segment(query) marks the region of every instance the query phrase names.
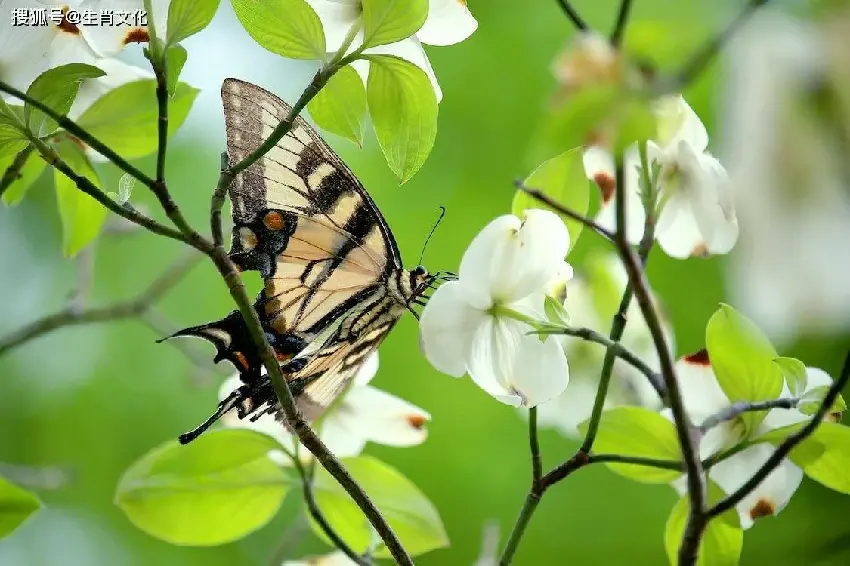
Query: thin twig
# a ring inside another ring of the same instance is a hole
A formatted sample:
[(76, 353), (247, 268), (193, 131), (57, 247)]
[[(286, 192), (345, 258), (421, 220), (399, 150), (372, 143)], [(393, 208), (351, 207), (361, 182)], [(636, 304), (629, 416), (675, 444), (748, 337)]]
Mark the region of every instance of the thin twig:
[(156, 77), (156, 93), (158, 108), (158, 140), (156, 174), (156, 183), (160, 185), (165, 185), (165, 169), (167, 148), (169, 120), (168, 113), (168, 102), (169, 100), (167, 82), (167, 67), (166, 59), (163, 55), (155, 63), (153, 57), (150, 58)]
[(193, 252), (191, 259), (183, 255), (176, 261), (141, 294), (129, 300), (118, 302), (112, 305), (84, 310), (80, 310), (71, 306), (29, 324), (0, 340), (0, 357), (12, 349), (40, 336), (60, 328), (111, 321), (139, 316), (149, 308), (167, 292), (196, 265), (201, 256)]
[(611, 32), (610, 39), (611, 44), (616, 47), (621, 44), (629, 17), (632, 4), (632, 0), (621, 0), (620, 7), (618, 11), (617, 19), (614, 28)]
[(304, 500), (311, 516), (322, 530), (331, 542), (350, 559), (355, 563), (361, 566), (369, 566), (372, 561), (365, 560), (344, 541), (327, 520), (316, 501), (312, 486), (312, 463), (309, 470), (296, 458), (291, 458), (302, 480), (302, 485)]
[(557, 211), (558, 213), (578, 222), (589, 228), (607, 240), (613, 241), (614, 235), (608, 230), (600, 226), (592, 220), (565, 207), (537, 189), (528, 187), (519, 179), (514, 182), (516, 188), (522, 191)]
[(733, 420), (744, 413), (758, 411), (765, 411), (777, 408), (786, 409), (791, 409), (796, 407), (799, 402), (799, 398), (783, 398), (759, 402), (737, 402), (717, 413), (706, 418), (698, 428), (702, 434), (724, 422)]
[[(621, 337), (621, 330), (615, 338), (607, 337), (592, 329), (583, 327), (579, 328), (567, 327), (559, 333), (603, 345), (616, 357), (620, 358), (631, 365), (646, 377), (659, 396), (663, 399), (665, 394), (663, 382), (660, 375), (618, 341)], [(617, 314), (618, 320), (626, 321), (624, 316)], [(614, 336), (613, 328), (610, 336)], [(603, 362), (603, 374), (605, 365)], [(629, 289), (629, 296), (632, 296)]]
[(588, 26), (568, 0), (558, 0), (558, 2), (564, 12), (578, 30), (583, 31), (587, 30)]
[(18, 153), (0, 178), (0, 197), (2, 197), (3, 193), (16, 181), (20, 178), (22, 169), (34, 150), (34, 146), (30, 144)]
[(222, 211), (226, 196), (227, 190), (230, 185), (232, 178), (225, 174), (229, 162), (229, 158), (227, 152), (222, 152), (220, 158), (220, 177), (211, 200), (210, 214), (211, 230), (213, 237), (214, 246), (223, 246)]
[(123, 170), (150, 188), (154, 184), (154, 180), (132, 165), (94, 136), (66, 116), (60, 114), (42, 102), (0, 80), (0, 91), (7, 93), (39, 110), (56, 121), (59, 127), (69, 132)]
[(542, 477), (542, 462), (540, 453), (537, 422), (537, 406), (529, 408), (529, 435), (530, 451), (532, 467), (532, 486), (536, 487)]
[(785, 438), (767, 460), (751, 478), (737, 490), (708, 510), (706, 516), (709, 520), (733, 508), (757, 488), (760, 484), (790, 453), (795, 447), (815, 432), (839, 395), (850, 380), (850, 352), (848, 352), (839, 378), (833, 382), (816, 412), (804, 427)]
[(205, 253), (206, 247), (202, 243), (188, 237), (182, 233), (158, 222), (142, 214), (131, 207), (121, 205), (104, 193), (87, 178), (74, 172), (53, 148), (33, 136), (31, 139), (45, 160), (75, 183), (78, 189), (92, 197), (108, 209), (116, 214), (157, 234), (185, 243)]
[(671, 77), (662, 81), (658, 86), (658, 94), (665, 94), (680, 91), (698, 77), (708, 66), (734, 34), (747, 22), (757, 9), (771, 1), (769, 0), (749, 0), (743, 9), (733, 21), (716, 36), (690, 56), (679, 71)]

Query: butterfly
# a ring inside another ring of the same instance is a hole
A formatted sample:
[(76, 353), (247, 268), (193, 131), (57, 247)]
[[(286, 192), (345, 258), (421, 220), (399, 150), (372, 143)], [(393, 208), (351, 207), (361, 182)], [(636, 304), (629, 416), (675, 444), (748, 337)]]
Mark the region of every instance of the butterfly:
[[(358, 179), (306, 120), (296, 116), (289, 131), (270, 151), (236, 176), (228, 190), (232, 209), (233, 226), (229, 256), (240, 271), (258, 270), (265, 284), (254, 304), (264, 332), (277, 357), (298, 406), (307, 422), (317, 419), (350, 382), (367, 357), (378, 347), (404, 312), (425, 304), (428, 289), (451, 274), (431, 274), (422, 266), (405, 271), (395, 238), (377, 207)], [(225, 359), (238, 368), (243, 385), (222, 401), (214, 414), (196, 429), (180, 436), (181, 444), (190, 442), (228, 411), (236, 407), (239, 417), (255, 419), (268, 412), (281, 416), (277, 399), (268, 377), (261, 372), (262, 363), (238, 309), (221, 320), (180, 330), (168, 337), (193, 336), (207, 340), (216, 347), (215, 363)], [(279, 123), (291, 114), (291, 107), (273, 94), (253, 84), (229, 78), (222, 85), (229, 165), (235, 164), (256, 150)]]

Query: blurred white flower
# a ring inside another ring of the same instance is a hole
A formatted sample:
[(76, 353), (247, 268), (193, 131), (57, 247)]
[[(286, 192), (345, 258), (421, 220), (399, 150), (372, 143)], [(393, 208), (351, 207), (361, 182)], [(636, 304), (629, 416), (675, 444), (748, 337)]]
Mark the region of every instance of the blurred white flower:
[[(676, 362), (676, 371), (685, 408), (693, 422), (698, 425), (706, 418), (730, 406), (730, 402), (720, 387), (711, 366), (707, 352), (703, 350)], [(803, 471), (789, 459), (784, 459), (755, 490), (744, 498), (736, 507), (740, 517), (742, 528), (749, 529), (756, 519), (777, 514), (785, 507), (800, 484), (803, 476)], [(749, 447), (713, 466), (708, 475), (728, 496), (745, 484), (766, 461), (776, 448), (770, 443), (760, 443)], [(736, 444), (741, 438), (742, 431), (735, 421), (727, 421), (709, 430), (702, 438), (700, 444), (700, 456), (704, 459)], [(796, 409), (771, 409), (754, 433), (756, 437), (786, 425), (802, 422), (809, 418)], [(806, 392), (820, 386), (831, 385), (832, 379), (822, 370), (808, 367)], [(672, 482), (674, 489), (681, 495), (687, 492), (687, 479), (683, 476)], [(791, 397), (786, 385), (779, 397)], [(672, 419), (668, 409), (661, 413)]]
[[(374, 47), (364, 50), (366, 54), (380, 54), (393, 55), (404, 59), (418, 66), (427, 74), (433, 85), (438, 101), (442, 98), (442, 93), (433, 70), (422, 45), (444, 46), (458, 43), (469, 37), (477, 28), (477, 22), (463, 0), (429, 0), (429, 9), (427, 19), (423, 25), (413, 36), (394, 43)], [(339, 50), (352, 26), (358, 25), (362, 10), (362, 0), (307, 0), (308, 4), (316, 11), (323, 25), (328, 52), (335, 52)], [(352, 63), (365, 82), (368, 76), (369, 62), (361, 60)], [(350, 50), (356, 49), (364, 42), (362, 29), (351, 45)]]
[[(378, 366), (377, 352), (369, 356), (355, 377), (349, 390), (318, 424), (318, 433), (321, 439), (336, 457), (358, 456), (368, 442), (399, 447), (413, 446), (422, 443), (427, 437), (426, 425), (431, 416), (424, 410), (368, 384), (377, 372)], [(272, 414), (265, 414), (253, 422), (248, 419), (239, 419), (235, 408), (224, 415), (221, 421), (227, 426), (237, 428), (250, 428), (273, 437), (290, 451), (294, 451), (297, 438), (288, 432)], [(237, 374), (225, 380), (219, 391), (220, 400), (225, 399), (242, 384)], [(282, 452), (269, 454), (279, 464), (286, 465), (290, 462)]]
[[(590, 417), (598, 386), (605, 353), (604, 346), (568, 336), (558, 336), (570, 364), (570, 381), (564, 393), (538, 407), (538, 426), (552, 427), (568, 437), (579, 438), (578, 425)], [(627, 284), (627, 273), (614, 253), (589, 261), (587, 270), (566, 283), (564, 307), (569, 315), (569, 326), (590, 328), (607, 336), (610, 330), (612, 319)], [(656, 410), (661, 408), (661, 401), (646, 377), (627, 362), (616, 358), (605, 406), (637, 405)], [(620, 343), (657, 372), (661, 369), (650, 333), (637, 303), (633, 300), (627, 312), (627, 324)], [(661, 317), (669, 348), (674, 351), (672, 329), (666, 319)]]
[[(32, 0), (0, 0), (0, 62), (0, 80), (24, 92), (35, 78), (48, 69), (70, 63), (82, 63), (93, 64), (99, 57), (81, 33), (81, 28), (62, 19), (59, 24), (47, 19), (44, 26), (14, 25), (11, 17), (13, 9), (30, 11), (39, 10), (62, 9), (62, 4), (48, 4)], [(24, 104), (19, 100), (2, 92), (3, 99), (14, 104)]]
[[(130, 17), (122, 18), (122, 25), (91, 25), (79, 26), (83, 35), (101, 56), (115, 55), (131, 43), (145, 43), (149, 42), (148, 25), (141, 25), (138, 14), (145, 9), (143, 0), (81, 0), (77, 9), (81, 11), (89, 11), (98, 14), (103, 14), (108, 12), (130, 14)], [(161, 39), (166, 38), (168, 11), (170, 0), (151, 0), (151, 8), (153, 12), (153, 19), (157, 35)], [(147, 14), (147, 20), (152, 15)]]
[[(664, 251), (672, 257), (682, 259), (695, 255), (726, 254), (734, 245), (739, 231), (734, 209), (726, 189), (727, 180), (725, 170), (718, 160), (707, 152), (708, 136), (705, 128), (697, 115), (681, 96), (675, 95), (656, 101), (655, 110), (658, 119), (656, 139), (647, 140), (647, 161), (658, 168), (657, 188), (660, 211), (656, 224), (655, 237)], [(599, 146), (591, 146), (584, 153), (584, 164), (587, 176), (596, 183), (602, 192), (602, 206), (596, 220), (602, 226), (612, 231), (616, 229), (615, 182), (614, 160), (608, 150)], [(646, 216), (641, 195), (641, 160), (636, 146), (632, 146), (625, 153), (623, 171), (625, 180), (627, 237), (631, 243), (638, 243), (643, 235)]]
[(475, 383), (498, 400), (512, 406), (532, 407), (562, 393), (569, 379), (566, 359), (557, 339), (530, 334), (534, 328), (528, 322), (545, 320), (543, 307), (547, 286), (558, 272), (569, 278), (573, 269), (563, 260), (569, 248), (569, 235), (561, 219), (552, 212), (540, 210), (527, 210), (524, 221), (510, 214), (496, 218), (475, 237), (462, 258), (458, 280), (443, 284), (427, 303), (420, 320), (421, 345), (429, 362), (441, 372), (457, 377), (468, 373)]
[(729, 168), (731, 189), (744, 229), (728, 275), (734, 302), (747, 306), (747, 313), (775, 342), (788, 343), (800, 332), (829, 334), (850, 329), (850, 200), (850, 178), (845, 147), (840, 129), (849, 123), (850, 108), (840, 115), (840, 102), (830, 107), (830, 90), (842, 89), (838, 58), (846, 57), (846, 31), (850, 24), (850, 17), (829, 24), (845, 29), (843, 33), (775, 14), (763, 14), (743, 31), (731, 44), (725, 108), (723, 157)]
[(284, 561), (282, 566), (348, 566), (356, 564), (341, 551), (335, 551), (325, 555), (312, 557), (300, 560), (292, 560)]

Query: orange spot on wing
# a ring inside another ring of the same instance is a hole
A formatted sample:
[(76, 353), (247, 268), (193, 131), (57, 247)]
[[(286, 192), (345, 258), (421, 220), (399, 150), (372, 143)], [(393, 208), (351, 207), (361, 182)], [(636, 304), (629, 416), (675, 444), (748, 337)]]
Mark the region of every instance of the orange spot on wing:
[(283, 353), (275, 351), (277, 361), (286, 361), (292, 358), (294, 354), (288, 353)]
[(263, 220), (264, 225), (269, 229), (276, 231), (283, 229), (284, 225), (284, 219), (282, 215), (278, 212), (274, 211), (269, 211), (265, 216)]

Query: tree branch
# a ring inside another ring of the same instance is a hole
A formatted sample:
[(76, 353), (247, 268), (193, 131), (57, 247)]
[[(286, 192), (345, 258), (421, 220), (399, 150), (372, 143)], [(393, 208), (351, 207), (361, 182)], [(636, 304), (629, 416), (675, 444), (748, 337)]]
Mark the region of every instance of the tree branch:
[(89, 309), (81, 311), (72, 307), (68, 307), (58, 312), (40, 319), (18, 330), (0, 341), (0, 357), (14, 348), (56, 329), (135, 317), (141, 315), (166, 293), (196, 265), (201, 256), (193, 253), (191, 257), (182, 256), (176, 261), (142, 293), (133, 299), (119, 302), (109, 306)]
[(35, 148), (31, 143), (17, 154), (8, 168), (3, 172), (0, 178), (0, 198), (4, 192), (17, 180), (21, 177), (21, 171)]
[(558, 2), (564, 12), (578, 30), (583, 31), (587, 31), (588, 26), (568, 0), (558, 0)]
[(708, 510), (705, 516), (709, 519), (715, 517), (733, 508), (761, 484), (760, 483), (786, 458), (795, 447), (815, 432), (822, 422), (840, 393), (850, 380), (850, 352), (848, 352), (839, 378), (832, 383), (819, 408), (806, 425), (783, 440), (769, 458), (749, 480), (737, 490)]
[(517, 189), (522, 191), (557, 211), (558, 213), (578, 222), (589, 228), (607, 240), (613, 242), (614, 236), (610, 231), (600, 226), (592, 220), (587, 217), (565, 207), (537, 189), (533, 188), (527, 187), (522, 180), (517, 180), (513, 183)]
[(536, 489), (542, 477), (542, 462), (540, 453), (537, 422), (537, 406), (529, 408), (529, 438), (532, 469), (532, 487)]
[(743, 9), (733, 21), (715, 37), (707, 42), (704, 46), (693, 53), (676, 74), (660, 83), (657, 90), (659, 95), (681, 91), (694, 80), (704, 71), (734, 34), (749, 20), (756, 10), (769, 2), (771, 0), (749, 0)]
[(612, 31), (610, 37), (610, 41), (613, 46), (617, 47), (621, 44), (629, 17), (632, 4), (632, 0), (621, 0), (617, 18), (614, 29)]
[[(651, 368), (637, 356), (616, 340), (620, 339), (622, 330), (616, 338), (608, 337), (592, 329), (583, 327), (579, 328), (565, 328), (559, 333), (575, 337), (605, 346), (615, 357), (619, 357), (639, 371), (645, 376), (661, 398), (665, 397), (664, 385), (660, 375)], [(618, 312), (617, 320), (625, 321), (625, 316), (620, 317)], [(603, 361), (603, 375), (606, 366)], [(631, 298), (631, 289), (627, 290)], [(611, 336), (614, 334), (613, 326)]]
[(132, 165), (88, 132), (66, 116), (60, 114), (45, 104), (0, 80), (0, 90), (17, 98), (38, 109), (56, 121), (59, 127), (72, 134), (115, 164), (121, 169), (149, 187), (154, 184), (154, 180)]
[(799, 402), (799, 398), (783, 398), (759, 402), (737, 402), (717, 413), (706, 418), (698, 428), (702, 434), (724, 422), (736, 419), (739, 416), (746, 412), (765, 411), (776, 408), (789, 409), (795, 408)]

